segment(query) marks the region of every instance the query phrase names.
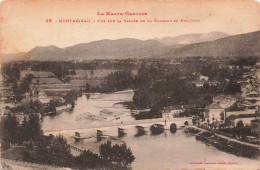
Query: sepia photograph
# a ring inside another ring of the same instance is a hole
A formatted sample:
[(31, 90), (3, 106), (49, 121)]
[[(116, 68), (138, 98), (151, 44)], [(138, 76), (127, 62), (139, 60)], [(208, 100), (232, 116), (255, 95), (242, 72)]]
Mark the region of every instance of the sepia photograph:
[(245, 170), (260, 170), (260, 11), (260, 0), (254, 0), (97, 0), (0, 0), (0, 162), (0, 170), (118, 170)]

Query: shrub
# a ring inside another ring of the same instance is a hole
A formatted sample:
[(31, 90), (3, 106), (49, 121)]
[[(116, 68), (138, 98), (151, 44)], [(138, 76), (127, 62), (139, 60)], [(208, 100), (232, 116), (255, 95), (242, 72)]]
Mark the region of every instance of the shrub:
[(107, 141), (106, 143), (101, 144), (101, 146), (99, 148), (101, 158), (103, 158), (103, 159), (111, 162), (118, 166), (125, 167), (129, 166), (135, 159), (135, 158), (130, 148), (127, 148), (126, 144), (124, 144), (124, 143), (120, 145), (116, 144), (112, 146), (112, 145), (111, 141)]

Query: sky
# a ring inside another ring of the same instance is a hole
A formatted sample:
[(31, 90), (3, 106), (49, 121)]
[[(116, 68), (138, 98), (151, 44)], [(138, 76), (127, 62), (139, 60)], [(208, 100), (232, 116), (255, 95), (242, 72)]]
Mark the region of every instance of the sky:
[[(192, 33), (207, 33), (213, 31), (223, 32), (232, 35), (251, 32), (260, 30), (260, 3), (255, 0), (237, 0), (233, 1), (229, 0), (109, 0), (34, 0), (3, 0), (0, 4), (0, 53), (12, 53), (25, 52), (30, 50), (36, 46), (45, 46), (54, 45), (62, 48), (81, 43), (85, 43), (98, 40), (105, 39), (134, 38), (144, 40), (169, 36), (171, 37), (183, 34)], [(98, 12), (102, 13), (111, 12), (122, 12), (147, 13), (147, 15), (129, 16), (117, 16), (97, 15)], [(89, 19), (91, 23), (59, 23), (59, 19)], [(158, 23), (153, 20), (178, 20), (179, 22)], [(144, 20), (144, 23), (136, 22), (124, 22), (125, 19), (130, 20)], [(199, 22), (180, 22), (181, 19), (192, 20), (199, 20)], [(117, 21), (114, 23), (108, 23), (108, 19)], [(98, 20), (106, 20), (105, 24), (98, 22)], [(52, 19), (53, 22), (46, 22), (47, 19)], [(117, 23), (118, 19), (122, 23)], [(153, 22), (146, 22), (150, 20)]]

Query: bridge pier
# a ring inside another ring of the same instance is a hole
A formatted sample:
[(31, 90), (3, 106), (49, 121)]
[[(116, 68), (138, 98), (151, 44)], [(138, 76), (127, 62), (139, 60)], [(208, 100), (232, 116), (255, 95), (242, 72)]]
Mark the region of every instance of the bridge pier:
[(127, 133), (126, 134), (124, 130), (126, 129), (118, 128), (118, 137), (122, 137), (126, 135)]

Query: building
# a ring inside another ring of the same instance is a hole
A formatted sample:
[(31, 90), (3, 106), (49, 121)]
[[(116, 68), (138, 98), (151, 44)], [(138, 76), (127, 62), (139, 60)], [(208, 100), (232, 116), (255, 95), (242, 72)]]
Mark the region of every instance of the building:
[(216, 103), (212, 103), (212, 104), (207, 106), (206, 109), (205, 114), (205, 118), (210, 122), (219, 121), (223, 121), (225, 118), (225, 114), (224, 116), (225, 111), (221, 106)]
[(207, 80), (202, 79), (204, 80), (198, 81), (193, 81), (192, 84), (193, 84), (197, 87), (203, 87), (203, 86), (206, 81)]
[(29, 119), (29, 115), (27, 114), (16, 114), (15, 117), (19, 124), (20, 125), (22, 125), (25, 119), (27, 122)]
[[(16, 114), (15, 117), (19, 124), (20, 125), (22, 125), (25, 119), (27, 122), (29, 119), (29, 114)], [(38, 115), (39, 119), (41, 120), (42, 117), (40, 113), (33, 113), (34, 115)]]
[(168, 106), (166, 107), (164, 112), (163, 113), (162, 117), (164, 118), (168, 118), (179, 117), (179, 114), (184, 112), (185, 110), (184, 111), (184, 106), (182, 105), (177, 105), (175, 106)]
[(208, 84), (211, 86), (216, 86), (220, 84), (220, 82), (215, 80), (210, 80), (212, 81), (208, 81)]
[(203, 80), (204, 81), (208, 81), (209, 79), (209, 77), (207, 76), (200, 75), (199, 80), (202, 81)]

